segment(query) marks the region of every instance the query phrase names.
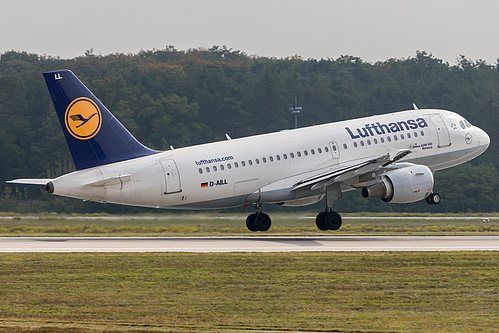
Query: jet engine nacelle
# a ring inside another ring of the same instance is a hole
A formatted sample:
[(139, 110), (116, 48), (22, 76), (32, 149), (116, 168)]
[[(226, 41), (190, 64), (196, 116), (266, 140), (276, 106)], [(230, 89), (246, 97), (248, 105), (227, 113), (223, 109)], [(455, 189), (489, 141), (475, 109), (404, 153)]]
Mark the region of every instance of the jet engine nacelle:
[(362, 188), (362, 194), (364, 198), (381, 198), (384, 202), (401, 203), (409, 203), (421, 200), (427, 197), (433, 190), (434, 180), (432, 172), (427, 166), (421, 165), (409, 165), (401, 168), (392, 170), (387, 172), (381, 176), (381, 181), (374, 185)]

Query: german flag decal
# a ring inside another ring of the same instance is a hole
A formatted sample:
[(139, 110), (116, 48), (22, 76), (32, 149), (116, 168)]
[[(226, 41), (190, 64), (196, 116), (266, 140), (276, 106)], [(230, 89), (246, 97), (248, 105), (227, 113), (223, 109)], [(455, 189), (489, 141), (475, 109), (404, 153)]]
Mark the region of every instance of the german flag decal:
[(207, 188), (208, 186), (208, 182), (204, 182), (206, 183), (201, 183), (201, 188)]

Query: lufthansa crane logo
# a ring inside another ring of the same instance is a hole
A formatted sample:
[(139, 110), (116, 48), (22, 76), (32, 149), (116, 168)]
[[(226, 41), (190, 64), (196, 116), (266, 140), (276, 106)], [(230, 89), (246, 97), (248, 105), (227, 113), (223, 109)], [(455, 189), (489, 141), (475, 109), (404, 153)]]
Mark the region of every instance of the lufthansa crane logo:
[(92, 138), (99, 132), (102, 122), (102, 118), (100, 110), (96, 103), (90, 99), (85, 97), (81, 97), (72, 101), (67, 108), (65, 115), (65, 124), (68, 131), (75, 138), (82, 140), (86, 140)]

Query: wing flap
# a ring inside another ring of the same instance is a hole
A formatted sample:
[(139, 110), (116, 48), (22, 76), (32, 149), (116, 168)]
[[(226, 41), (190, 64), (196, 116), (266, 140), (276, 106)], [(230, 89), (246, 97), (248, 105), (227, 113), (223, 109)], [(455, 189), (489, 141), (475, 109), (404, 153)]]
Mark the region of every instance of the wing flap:
[(393, 154), (394, 158), (390, 158), (390, 154), (381, 155), (381, 156), (357, 163), (356, 164), (335, 170), (331, 170), (306, 179), (295, 184), (292, 190), (297, 190), (304, 187), (310, 186), (310, 190), (314, 190), (328, 186), (334, 183), (344, 182), (355, 177), (358, 177), (367, 173), (378, 171), (380, 168), (385, 167), (401, 159), (412, 152), (408, 149), (402, 149)]

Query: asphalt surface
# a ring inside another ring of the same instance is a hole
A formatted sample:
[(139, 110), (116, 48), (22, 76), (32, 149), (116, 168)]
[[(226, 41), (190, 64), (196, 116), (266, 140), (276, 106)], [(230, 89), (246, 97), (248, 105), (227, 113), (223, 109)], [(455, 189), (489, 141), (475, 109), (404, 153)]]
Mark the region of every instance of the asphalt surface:
[(499, 251), (499, 236), (349, 236), (289, 237), (260, 236), (253, 236), (249, 237), (0, 237), (0, 253), (27, 252), (281, 252), (304, 251), (485, 251)]

